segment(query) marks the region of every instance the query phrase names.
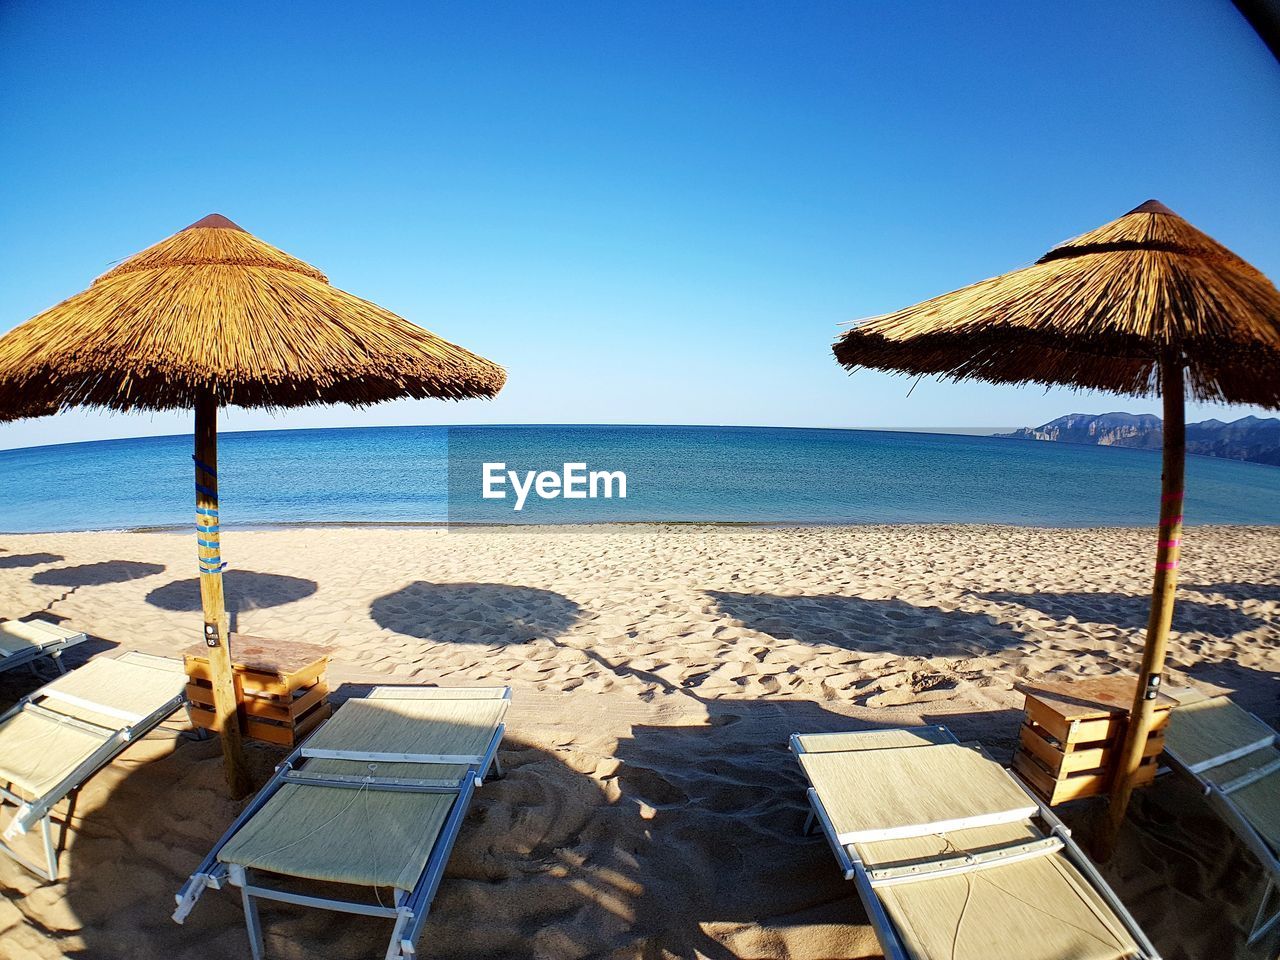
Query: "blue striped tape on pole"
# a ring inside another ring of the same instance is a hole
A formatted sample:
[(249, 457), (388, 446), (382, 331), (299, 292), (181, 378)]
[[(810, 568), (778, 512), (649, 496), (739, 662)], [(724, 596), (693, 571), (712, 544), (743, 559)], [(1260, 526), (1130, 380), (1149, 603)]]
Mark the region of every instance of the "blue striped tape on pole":
[(206, 464), (193, 454), (192, 458), (197, 468), (206, 473), (211, 477), (216, 478), (217, 474), (216, 470)]

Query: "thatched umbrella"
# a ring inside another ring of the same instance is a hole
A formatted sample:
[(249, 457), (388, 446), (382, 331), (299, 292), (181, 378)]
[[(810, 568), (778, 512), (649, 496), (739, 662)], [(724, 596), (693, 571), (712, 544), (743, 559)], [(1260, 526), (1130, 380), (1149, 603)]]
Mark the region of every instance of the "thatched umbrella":
[(194, 409), (196, 526), (205, 641), (210, 647), (217, 718), (232, 792), (241, 796), (248, 788), (237, 723), (220, 552), (216, 416), (219, 405), (275, 409), (333, 403), (364, 405), (401, 397), (455, 399), (494, 396), (506, 378), (502, 368), (444, 340), (375, 305), (331, 286), (322, 272), (255, 237), (216, 213), (115, 266), (82, 292), (45, 311), (0, 338), (0, 413), (30, 416), (81, 405), (124, 411)]
[(1262, 273), (1156, 201), (1149, 201), (1120, 218), (1051, 250), (1033, 265), (865, 322), (844, 333), (832, 348), (841, 365), (1000, 383), (1040, 383), (1164, 398), (1163, 477), (1152, 601), (1132, 718), (1118, 764), (1103, 849), (1109, 851), (1123, 819), (1152, 720), (1172, 616), (1182, 533), (1185, 439), (1184, 393), (1204, 401), (1253, 404), (1280, 409), (1280, 292)]

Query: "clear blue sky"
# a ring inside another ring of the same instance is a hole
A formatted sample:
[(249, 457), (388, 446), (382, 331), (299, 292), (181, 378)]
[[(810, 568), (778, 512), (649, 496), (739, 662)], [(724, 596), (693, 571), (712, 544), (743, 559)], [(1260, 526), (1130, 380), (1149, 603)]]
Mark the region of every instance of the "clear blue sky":
[[(334, 282), (507, 366), (510, 383), (496, 402), (390, 404), (364, 411), (323, 407), (278, 417), (231, 410), (224, 427), (491, 422), (721, 423), (845, 426), (1022, 426), (1072, 411), (1155, 410), (1149, 401), (1027, 388), (921, 383), (865, 372), (846, 376), (828, 352), (839, 322), (883, 312), (1030, 262), (1046, 249), (1156, 196), (1275, 278), (1280, 277), (1280, 66), (1227, 0), (960, 4), (871, 2), (78, 4), (7, 1), (0, 8), (0, 332), (81, 289), (113, 263), (215, 210), (326, 271)], [(0, 446), (190, 430), (187, 415), (129, 417), (77, 413), (0, 428)]]

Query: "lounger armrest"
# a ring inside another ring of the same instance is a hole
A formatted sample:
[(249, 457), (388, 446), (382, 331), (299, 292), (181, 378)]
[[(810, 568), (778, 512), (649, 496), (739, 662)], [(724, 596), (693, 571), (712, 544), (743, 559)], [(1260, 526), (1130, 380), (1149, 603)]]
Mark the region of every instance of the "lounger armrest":
[(401, 938), (399, 945), (399, 956), (403, 958), (413, 958), (417, 956), (416, 944), (406, 938)]
[(25, 802), (20, 805), (15, 812), (10, 822), (3, 831), (3, 840), (10, 842), (20, 835), (25, 835), (34, 823), (39, 821), (43, 815), (31, 802)]
[(175, 896), (177, 906), (172, 919), (180, 925), (192, 909), (206, 888), (220, 889), (223, 881), (228, 875), (228, 867), (217, 860), (217, 855), (241, 827), (250, 820), (283, 785), (287, 772), (291, 770), (301, 754), (301, 748), (297, 747), (277, 766), (275, 774), (238, 816), (202, 861), (196, 873), (192, 874)]
[(206, 888), (220, 889), (226, 873), (225, 867), (220, 865), (209, 873), (198, 873), (191, 876), (175, 896), (177, 907), (171, 918), (177, 923), (181, 925), (191, 912)]

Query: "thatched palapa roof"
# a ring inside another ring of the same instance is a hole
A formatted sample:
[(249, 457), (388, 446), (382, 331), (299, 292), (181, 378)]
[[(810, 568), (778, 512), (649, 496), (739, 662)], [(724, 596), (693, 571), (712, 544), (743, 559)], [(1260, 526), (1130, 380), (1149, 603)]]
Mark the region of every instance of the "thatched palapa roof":
[(1280, 407), (1280, 291), (1258, 270), (1157, 201), (1149, 201), (1114, 221), (1052, 249), (1033, 265), (862, 323), (843, 334), (832, 347), (842, 365), (1006, 383), (1044, 383), (1143, 395), (1158, 394), (1158, 364), (1163, 356), (1177, 355), (1187, 368), (1187, 388), (1197, 399)]
[(43, 312), (0, 338), (0, 409), (11, 414), (82, 405), (121, 410), (191, 408), (198, 397), (211, 391), (221, 405), (272, 408), (334, 403), (364, 405), (399, 397), (456, 399), (493, 396), (505, 382), (502, 368), (375, 305), (331, 286), (319, 270), (246, 232), (225, 217), (211, 215), (115, 266), (84, 291)]

